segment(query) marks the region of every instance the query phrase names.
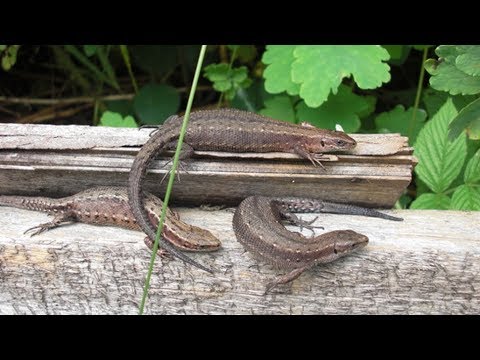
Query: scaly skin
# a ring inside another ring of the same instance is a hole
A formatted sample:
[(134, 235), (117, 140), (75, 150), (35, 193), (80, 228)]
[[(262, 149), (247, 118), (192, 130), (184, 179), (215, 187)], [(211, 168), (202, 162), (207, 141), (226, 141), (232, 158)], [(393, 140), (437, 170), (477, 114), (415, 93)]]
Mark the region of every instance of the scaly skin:
[[(295, 153), (302, 157), (311, 161), (313, 165), (321, 165), (319, 159), (324, 152), (343, 151), (352, 149), (356, 144), (355, 140), (342, 132), (319, 129), (307, 124), (296, 125), (268, 118), (254, 113), (231, 109), (191, 112), (189, 125), (184, 138), (183, 151), (183, 158), (187, 157), (194, 150), (202, 150), (236, 152), (284, 152)], [(151, 239), (155, 239), (156, 229), (148, 220), (148, 215), (144, 209), (142, 188), (144, 177), (152, 159), (158, 154), (171, 147), (178, 138), (183, 118), (176, 116), (172, 116), (154, 133), (141, 149), (134, 160), (130, 173), (128, 190), (129, 202), (133, 213), (140, 227)], [(205, 268), (176, 250), (165, 241), (161, 241), (162, 247), (184, 261), (200, 268)]]
[(359, 248), (366, 246), (369, 238), (351, 230), (343, 230), (333, 231), (314, 237), (308, 238), (299, 233), (289, 231), (280, 223), (283, 218), (295, 223), (305, 225), (301, 220), (291, 216), (290, 212), (315, 212), (362, 215), (399, 221), (403, 219), (387, 215), (374, 210), (350, 205), (332, 203), (314, 199), (253, 196), (247, 198), (237, 207), (233, 219), (233, 228), (238, 241), (255, 257), (273, 265), (278, 268), (291, 271), (285, 275), (277, 278), (267, 285), (266, 293), (278, 284), (283, 284), (294, 280), (306, 270), (320, 263), (327, 263), (346, 255)]
[[(81, 222), (89, 224), (118, 226), (129, 229), (142, 231), (133, 215), (128, 202), (127, 188), (123, 187), (94, 187), (71, 196), (57, 199), (45, 197), (7, 196), (0, 196), (0, 205), (3, 205), (32, 210), (46, 212), (55, 216), (54, 220), (27, 230), (35, 230), (34, 235), (61, 225), (66, 222)], [(180, 220), (178, 214), (168, 208), (162, 236), (166, 241), (180, 249), (188, 251), (214, 251), (221, 247), (220, 241), (211, 233), (207, 230), (187, 224)], [(150, 193), (146, 194), (145, 209), (149, 217), (149, 221), (157, 227), (162, 207), (162, 201)], [(147, 245), (152, 246), (148, 241)]]

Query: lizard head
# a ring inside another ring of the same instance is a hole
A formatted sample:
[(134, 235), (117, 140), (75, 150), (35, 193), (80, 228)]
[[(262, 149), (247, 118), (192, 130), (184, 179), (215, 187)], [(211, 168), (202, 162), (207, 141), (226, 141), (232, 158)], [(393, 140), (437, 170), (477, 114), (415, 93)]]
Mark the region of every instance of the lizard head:
[(335, 242), (333, 251), (336, 256), (339, 257), (343, 256), (355, 250), (366, 246), (369, 240), (367, 236), (363, 235), (351, 230), (342, 230), (336, 231), (335, 238)]
[(312, 152), (319, 153), (337, 151), (345, 151), (353, 149), (356, 145), (356, 141), (345, 133), (340, 131), (327, 131), (318, 138), (315, 145), (316, 148), (314, 152), (312, 148)]

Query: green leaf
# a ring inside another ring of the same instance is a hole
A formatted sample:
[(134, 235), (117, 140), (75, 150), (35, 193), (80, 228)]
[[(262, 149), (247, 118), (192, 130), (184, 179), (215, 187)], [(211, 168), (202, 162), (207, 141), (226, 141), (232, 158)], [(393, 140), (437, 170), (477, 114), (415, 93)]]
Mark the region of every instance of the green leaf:
[(423, 91), (422, 96), (423, 101), (428, 114), (429, 118), (433, 117), (438, 110), (445, 102), (449, 97), (452, 98), (454, 104), (458, 112), (471, 102), (477, 98), (471, 95), (461, 96), (463, 95), (450, 96), (447, 92), (441, 91), (436, 90), (432, 88), (428, 88)]
[(404, 136), (409, 136), (409, 141), (412, 145), (415, 141), (418, 133), (423, 126), (426, 119), (426, 112), (422, 109), (417, 109), (415, 121), (411, 129), (409, 129), (412, 118), (414, 109), (412, 107), (407, 110), (406, 111), (403, 105), (397, 105), (393, 110), (379, 114), (375, 119), (376, 128), (381, 128), (388, 129), (392, 133), (399, 133)]
[(429, 59), (425, 62), (425, 69), (432, 75), (430, 78), (430, 85), (435, 89), (449, 92), (452, 95), (462, 94), (465, 95), (469, 94), (472, 95), (480, 92), (480, 76), (471, 76), (457, 67), (456, 59), (461, 55), (464, 55), (469, 47), (443, 45), (436, 48), (436, 53), (441, 59), (437, 60)]
[(440, 193), (446, 190), (455, 178), (459, 175), (466, 157), (466, 137), (463, 133), (453, 142), (448, 142), (448, 125), (453, 118), (457, 115), (457, 111), (451, 99), (448, 99), (436, 114), (422, 129), (418, 135), (415, 146), (414, 154), (418, 158), (419, 162), (415, 169), (417, 174), (427, 185), (433, 192)]
[(480, 150), (478, 150), (468, 162), (466, 167), (465, 170), (464, 176), (464, 180), (466, 184), (471, 184), (475, 183), (480, 182)]
[(102, 116), (99, 123), (100, 126), (119, 127), (134, 128), (138, 127), (133, 117), (131, 116), (126, 116), (124, 119), (121, 114), (109, 111), (105, 111), (102, 115)]
[(129, 46), (130, 51), (134, 60), (135, 64), (147, 72), (155, 75), (161, 78), (165, 76), (169, 73), (174, 70), (178, 63), (177, 47), (173, 45), (137, 45), (133, 46)]
[(9, 71), (13, 66), (16, 62), (17, 58), (17, 53), (20, 47), (20, 45), (10, 45), (5, 47), (1, 55), (1, 63), (2, 67), (5, 71)]
[(0, 45), (0, 51), (2, 51), (7, 48), (7, 45)]
[(451, 199), (447, 196), (443, 194), (424, 193), (412, 202), (409, 209), (431, 209), (446, 210), (450, 208)]
[(292, 101), (290, 97), (286, 95), (277, 95), (265, 101), (265, 108), (259, 111), (260, 114), (276, 119), (285, 121), (295, 123), (295, 112), (293, 106)]
[(231, 68), (228, 64), (221, 63), (223, 64), (212, 64), (204, 68), (205, 73), (205, 77), (209, 79), (213, 84), (214, 89), (225, 94), (225, 97), (229, 100), (233, 99), (238, 89), (250, 87), (252, 81), (248, 77), (248, 71), (247, 67), (243, 66), (235, 68)]
[(480, 210), (480, 188), (466, 185), (460, 185), (455, 191), (452, 196), (452, 200), (451, 207), (456, 210), (476, 210), (474, 211)]
[(398, 66), (403, 64), (408, 56), (410, 52), (411, 48), (411, 46), (407, 45), (382, 45), (382, 47), (386, 49), (389, 53), (390, 57), (389, 63)]
[(467, 135), (472, 139), (476, 140), (480, 139), (480, 97), (463, 108), (459, 113), (452, 121), (449, 126), (449, 139), (452, 140), (456, 138), (464, 129), (467, 129)]
[(96, 53), (97, 49), (97, 45), (83, 45), (83, 47), (85, 54), (89, 57), (93, 56)]
[(308, 107), (306, 103), (302, 101), (296, 106), (297, 116), (300, 121), (307, 121), (320, 128), (330, 129), (334, 130), (336, 124), (341, 124), (345, 132), (356, 132), (360, 128), (361, 122), (358, 114), (366, 111), (370, 106), (369, 102), (364, 97), (354, 94), (349, 87), (342, 85), (338, 88), (338, 93), (330, 96), (327, 102), (317, 108)]
[(154, 125), (161, 124), (171, 115), (176, 113), (179, 109), (180, 99), (179, 95), (175, 88), (166, 85), (148, 84), (141, 88), (140, 90), (133, 100), (133, 104), (135, 112), (142, 123)]
[(455, 63), (457, 68), (462, 71), (469, 75), (476, 76), (480, 76), (480, 46), (470, 46), (462, 48), (465, 49), (465, 53), (457, 57)]
[(352, 75), (359, 88), (364, 89), (373, 89), (379, 87), (383, 83), (390, 81), (389, 65), (383, 61), (389, 60), (388, 51), (377, 45), (320, 45), (316, 46), (297, 46), (294, 50), (295, 61), (293, 62), (291, 71), (293, 82), (300, 84), (300, 95), (309, 107), (317, 107), (327, 100), (330, 93), (336, 94), (343, 78), (347, 78)]
[(362, 119), (367, 117), (372, 114), (375, 110), (377, 101), (377, 97), (375, 96), (370, 95), (366, 95), (362, 97), (366, 101), (367, 105), (368, 106), (364, 109), (357, 112), (357, 115)]
[(296, 47), (293, 45), (268, 45), (263, 55), (262, 60), (267, 66), (263, 74), (265, 81), (265, 87), (266, 91), (272, 94), (277, 94), (285, 91), (290, 95), (297, 95), (300, 90), (299, 84), (294, 83), (292, 79), (291, 72), (292, 64), (295, 59), (293, 53)]

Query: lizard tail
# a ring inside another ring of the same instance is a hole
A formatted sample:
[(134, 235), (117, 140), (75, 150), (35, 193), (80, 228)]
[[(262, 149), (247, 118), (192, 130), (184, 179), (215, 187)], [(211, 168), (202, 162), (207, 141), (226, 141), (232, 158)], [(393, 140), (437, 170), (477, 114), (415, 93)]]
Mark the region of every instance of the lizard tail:
[[(156, 155), (162, 151), (168, 143), (178, 139), (179, 134), (175, 132), (168, 135), (161, 133), (163, 129), (159, 129), (143, 146), (135, 158), (129, 176), (129, 185), (128, 190), (129, 204), (133, 214), (136, 219), (138, 224), (151, 240), (155, 242), (157, 229), (151, 224), (147, 213), (144, 206), (144, 194), (142, 189), (142, 185), (148, 168), (150, 163)], [(176, 257), (194, 266), (210, 273), (214, 271), (200, 264), (184, 254), (160, 236), (159, 242), (161, 247)]]

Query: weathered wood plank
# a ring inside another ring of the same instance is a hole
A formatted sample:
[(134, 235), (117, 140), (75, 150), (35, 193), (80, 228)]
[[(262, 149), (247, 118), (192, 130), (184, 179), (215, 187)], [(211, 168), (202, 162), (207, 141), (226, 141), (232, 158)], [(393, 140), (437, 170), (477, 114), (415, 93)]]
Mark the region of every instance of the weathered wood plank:
[[(177, 261), (157, 261), (146, 311), (151, 314), (433, 314), (480, 314), (480, 232), (480, 215), (472, 212), (436, 211), (396, 211), (395, 215), (405, 217), (405, 222), (395, 222), (354, 216), (322, 215), (316, 223), (325, 226), (325, 231), (350, 228), (369, 236), (370, 242), (366, 248), (339, 261), (312, 269), (291, 284), (277, 289), (273, 294), (262, 296), (264, 284), (278, 272), (252, 258), (235, 239), (231, 225), (232, 213), (227, 210), (205, 211), (184, 208), (179, 210), (184, 221), (207, 228), (222, 240), (224, 248), (214, 253), (191, 255), (197, 260), (219, 270), (212, 276)], [(0, 207), (0, 314), (136, 314), (150, 255), (142, 242), (143, 234), (116, 228), (77, 224), (56, 229), (33, 238), (21, 235), (25, 229), (50, 219), (46, 214), (4, 207)], [(306, 219), (312, 219), (314, 215), (302, 215)]]
[[(0, 149), (25, 149), (32, 150), (37, 149), (50, 150), (54, 149), (61, 150), (133, 147), (141, 147), (147, 140), (153, 129), (146, 128), (142, 129), (85, 126), (81, 125), (72, 125), (14, 124), (0, 124)], [(393, 134), (349, 134), (359, 143), (352, 153), (358, 155), (389, 155), (397, 153), (403, 148), (408, 146), (408, 138)]]
[[(236, 205), (247, 196), (254, 194), (322, 197), (327, 200), (388, 208), (392, 206), (410, 182), (413, 167), (416, 163), (405, 137), (394, 134), (354, 134), (359, 143), (354, 154), (326, 155), (326, 172), (293, 154), (272, 153), (266, 154), (238, 154), (214, 152), (197, 152), (195, 158), (187, 161), (184, 168), (188, 173), (180, 171), (181, 181), (176, 183), (172, 200), (176, 203), (198, 205), (203, 203)], [(101, 127), (3, 124), (0, 128), (0, 187), (3, 194), (47, 195), (57, 197), (70, 195), (93, 186), (110, 185), (126, 186), (131, 165), (140, 145), (148, 139), (151, 129), (122, 129)], [(166, 160), (158, 160), (153, 163), (146, 180), (146, 189), (158, 195), (163, 194), (166, 182), (160, 186), (160, 181), (167, 171)]]

